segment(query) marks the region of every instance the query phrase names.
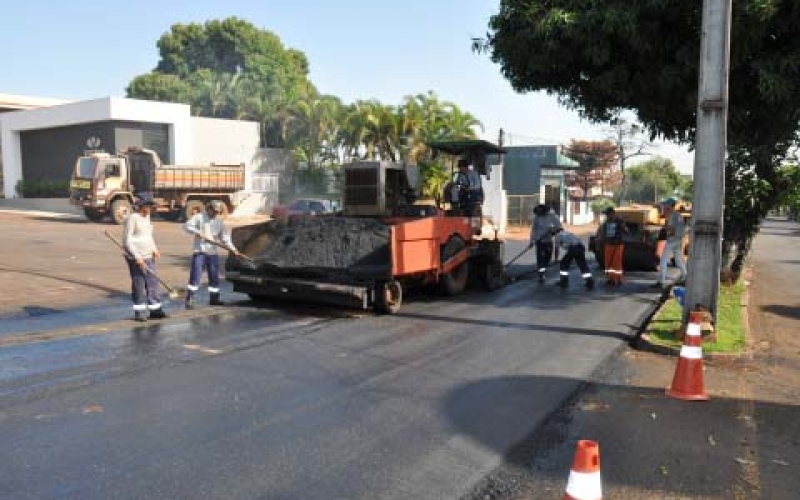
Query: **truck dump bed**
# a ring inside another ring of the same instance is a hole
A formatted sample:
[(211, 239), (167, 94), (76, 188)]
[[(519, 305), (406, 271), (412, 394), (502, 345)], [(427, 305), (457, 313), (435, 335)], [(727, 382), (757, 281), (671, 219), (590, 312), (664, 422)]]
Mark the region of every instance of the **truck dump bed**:
[(243, 166), (181, 166), (163, 165), (154, 169), (153, 182), (154, 190), (230, 191), (238, 191), (243, 190), (245, 185), (244, 170)]

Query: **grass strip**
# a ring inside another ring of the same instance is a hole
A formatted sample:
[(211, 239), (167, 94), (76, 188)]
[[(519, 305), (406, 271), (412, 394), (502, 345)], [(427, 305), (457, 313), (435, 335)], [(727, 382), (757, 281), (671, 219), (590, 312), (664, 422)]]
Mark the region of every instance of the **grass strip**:
[[(741, 279), (735, 285), (721, 285), (720, 291), (716, 330), (716, 342), (707, 341), (703, 343), (703, 351), (711, 353), (741, 353), (745, 345), (745, 328), (743, 322), (742, 297), (745, 292), (745, 286)], [(668, 347), (680, 348), (681, 342), (675, 335), (681, 330), (682, 308), (675, 298), (671, 296), (665, 303), (651, 321), (645, 333), (652, 344)]]

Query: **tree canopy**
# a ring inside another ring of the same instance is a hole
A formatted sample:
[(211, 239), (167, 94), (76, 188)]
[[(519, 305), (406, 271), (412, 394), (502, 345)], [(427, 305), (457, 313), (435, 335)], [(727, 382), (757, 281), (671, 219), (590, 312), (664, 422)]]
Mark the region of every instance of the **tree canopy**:
[[(556, 95), (561, 103), (593, 122), (608, 122), (622, 110), (633, 110), (652, 136), (692, 144), (695, 137), (701, 16), (701, 3), (676, 0), (649, 0), (634, 2), (614, 0), (502, 0), (499, 12), (491, 18), (486, 39), (475, 41), (474, 48), (487, 51), (517, 91), (544, 91)], [(781, 182), (779, 165), (796, 139), (800, 114), (800, 38), (795, 34), (800, 17), (800, 3), (780, 0), (734, 0), (730, 67), (728, 141), (730, 154), (726, 169), (725, 251), (739, 267), (761, 218), (774, 203)], [(731, 196), (747, 196), (744, 204)], [(736, 186), (739, 182), (752, 182), (758, 185)]]
[(232, 17), (226, 19), (209, 21), (205, 23), (176, 24), (156, 42), (160, 58), (153, 72), (135, 77), (126, 89), (129, 97), (186, 103), (192, 105), (194, 113), (204, 116), (227, 118), (255, 117), (269, 111), (275, 112), (282, 104), (295, 98), (304, 98), (317, 93), (308, 78), (309, 66), (306, 56), (300, 51), (284, 47), (279, 37), (244, 20)]

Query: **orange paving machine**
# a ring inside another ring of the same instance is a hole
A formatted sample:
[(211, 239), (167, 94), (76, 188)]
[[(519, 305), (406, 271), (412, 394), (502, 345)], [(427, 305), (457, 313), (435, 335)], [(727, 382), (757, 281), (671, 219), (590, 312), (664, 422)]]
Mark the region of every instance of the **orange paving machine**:
[[(493, 290), (507, 283), (503, 261), (504, 244), (496, 232), (484, 237), (481, 217), (468, 217), (451, 210), (415, 202), (419, 171), (415, 166), (392, 162), (360, 161), (344, 166), (344, 210), (332, 215), (298, 216), (235, 228), (232, 234), (233, 242), (253, 261), (247, 262), (232, 256), (226, 262), (226, 278), (233, 283), (234, 290), (246, 293), (256, 300), (284, 299), (317, 302), (374, 310), (392, 314), (398, 311), (402, 303), (404, 290), (421, 285), (438, 285), (447, 296), (463, 292), (471, 276), (482, 282), (486, 290)], [(488, 142), (476, 140), (431, 144), (432, 148), (448, 154), (486, 158), (489, 154), (501, 155), (504, 150)]]

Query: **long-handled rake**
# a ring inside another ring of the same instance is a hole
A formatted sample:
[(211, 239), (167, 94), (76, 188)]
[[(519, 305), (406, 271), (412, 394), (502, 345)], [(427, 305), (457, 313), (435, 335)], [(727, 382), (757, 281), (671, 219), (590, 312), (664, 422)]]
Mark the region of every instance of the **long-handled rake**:
[[(184, 297), (186, 294), (186, 290), (181, 288), (175, 287), (174, 288), (170, 286), (156, 274), (153, 270), (146, 266), (145, 267), (145, 271), (155, 277), (168, 293), (170, 299), (178, 299)], [(128, 253), (120, 242), (105, 229), (104, 233), (127, 257)]]

